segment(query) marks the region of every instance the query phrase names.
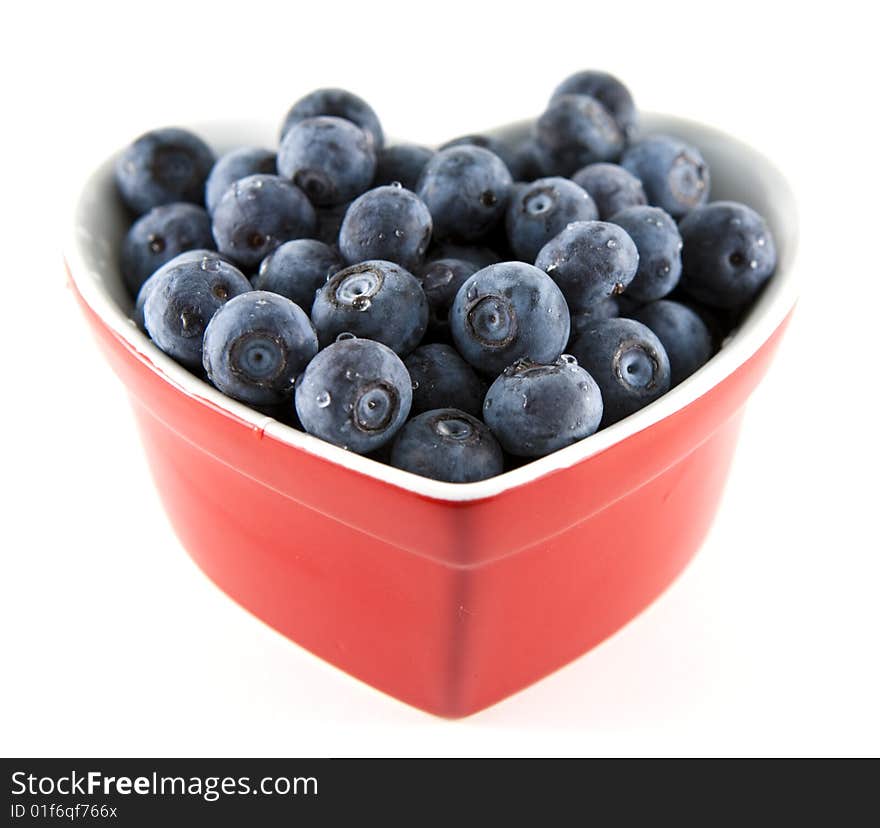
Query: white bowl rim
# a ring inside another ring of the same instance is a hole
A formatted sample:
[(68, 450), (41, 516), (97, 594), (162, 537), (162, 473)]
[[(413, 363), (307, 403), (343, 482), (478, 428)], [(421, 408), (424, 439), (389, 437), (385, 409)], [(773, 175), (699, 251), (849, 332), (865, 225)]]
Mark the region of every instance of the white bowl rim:
[[(729, 376), (758, 351), (783, 322), (796, 303), (795, 265), (797, 244), (797, 218), (794, 195), (782, 174), (767, 158), (739, 140), (703, 124), (672, 116), (643, 113), (642, 119), (657, 131), (672, 132), (692, 141), (703, 150), (702, 142), (714, 140), (735, 152), (758, 177), (776, 205), (774, 235), (780, 255), (777, 271), (740, 327), (709, 362), (681, 384), (644, 409), (568, 447), (487, 480), (467, 484), (449, 483), (419, 476), (348, 451), (286, 425), (228, 397), (194, 375), (159, 350), (109, 294), (104, 274), (89, 266), (84, 249), (95, 240), (80, 218), (84, 200), (107, 174), (112, 157), (84, 175), (72, 193), (72, 210), (62, 253), (78, 293), (100, 320), (140, 355), (163, 378), (186, 395), (211, 404), (274, 439), (364, 475), (430, 499), (453, 502), (467, 502), (491, 498), (581, 462), (646, 429), (692, 403)], [(219, 121), (214, 123), (188, 126), (214, 145), (225, 147), (271, 141), (275, 131), (273, 125)], [(522, 129), (523, 122), (500, 129)]]

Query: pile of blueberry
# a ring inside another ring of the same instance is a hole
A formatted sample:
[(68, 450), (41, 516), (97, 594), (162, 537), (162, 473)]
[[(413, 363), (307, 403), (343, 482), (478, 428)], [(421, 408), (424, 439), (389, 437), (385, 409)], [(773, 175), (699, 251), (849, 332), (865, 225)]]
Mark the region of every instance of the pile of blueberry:
[(161, 350), (232, 397), (331, 443), (421, 475), (451, 482), (474, 482), (569, 445), (643, 408), (693, 373), (711, 357), (775, 269), (774, 240), (763, 218), (743, 203), (709, 202), (710, 172), (698, 149), (672, 136), (640, 133), (633, 98), (621, 82), (606, 73), (585, 70), (562, 82), (527, 137), (514, 146), (488, 134), (460, 137), (435, 150), (407, 143), (386, 146), (381, 124), (369, 104), (345, 90), (321, 89), (296, 102), (284, 120), (277, 152), (250, 146), (216, 158), (207, 145), (189, 131), (171, 128), (148, 132), (128, 147), (117, 161), (116, 180), (121, 199), (136, 217), (121, 247), (121, 271), (136, 301), (136, 319)]

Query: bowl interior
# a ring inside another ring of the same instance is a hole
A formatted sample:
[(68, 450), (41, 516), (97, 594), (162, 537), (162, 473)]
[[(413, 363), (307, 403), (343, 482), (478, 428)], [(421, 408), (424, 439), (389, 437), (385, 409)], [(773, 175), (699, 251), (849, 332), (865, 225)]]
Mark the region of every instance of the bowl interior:
[[(797, 221), (793, 195), (782, 175), (765, 157), (747, 145), (710, 127), (676, 117), (646, 113), (642, 116), (643, 132), (667, 132), (696, 144), (708, 162), (712, 177), (711, 200), (728, 199), (749, 204), (767, 219), (775, 238), (779, 257), (777, 271), (746, 318), (709, 363), (663, 397), (637, 413), (569, 447), (488, 480), (469, 484), (453, 484), (429, 480), (345, 451), (278, 422), (227, 397), (193, 375), (158, 350), (130, 319), (133, 305), (118, 268), (118, 250), (131, 221), (116, 196), (111, 157), (90, 173), (75, 194), (71, 232), (64, 251), (70, 274), (84, 300), (103, 321), (183, 393), (202, 398), (281, 441), (383, 481), (438, 499), (459, 501), (486, 498), (581, 461), (672, 414), (713, 387), (756, 352), (783, 320), (796, 300), (793, 267), (797, 237)], [(242, 145), (274, 146), (277, 139), (275, 125), (234, 123), (225, 121), (191, 126), (220, 153)], [(491, 131), (514, 140), (527, 133), (531, 122), (524, 121)]]

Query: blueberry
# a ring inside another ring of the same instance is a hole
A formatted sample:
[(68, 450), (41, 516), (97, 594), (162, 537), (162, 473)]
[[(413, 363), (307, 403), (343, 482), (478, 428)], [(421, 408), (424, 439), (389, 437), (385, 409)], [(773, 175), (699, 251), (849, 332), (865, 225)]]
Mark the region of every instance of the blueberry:
[(423, 259), (432, 235), (432, 217), (427, 207), (416, 194), (400, 186), (388, 185), (370, 190), (354, 200), (346, 213), (339, 234), (339, 249), (344, 259), (350, 264), (377, 259), (391, 261), (411, 270), (417, 267)]
[(508, 169), (500, 158), (488, 150), (474, 146), (456, 146), (437, 152), (425, 167), (419, 181), (418, 194), (428, 207), (433, 218), (436, 238), (467, 242), (476, 240), (486, 235), (504, 215), (512, 182)]
[(393, 444), (390, 459), (391, 465), (409, 472), (433, 479), (454, 483), (470, 483), (496, 476), (503, 471), (503, 454), (500, 446), (484, 423), (464, 411), (449, 407), (425, 412), (409, 421), (398, 434)]
[(197, 248), (210, 248), (214, 246), (210, 219), (205, 210), (193, 204), (179, 202), (155, 207), (136, 221), (129, 230), (123, 242), (120, 257), (123, 277), (131, 295), (136, 296), (142, 284), (156, 269), (184, 251)]
[(604, 299), (622, 293), (632, 281), (638, 269), (638, 251), (632, 240), (621, 227), (607, 222), (588, 221), (571, 223), (540, 250), (535, 261), (537, 267), (543, 270), (559, 285), (572, 311), (577, 313)]
[(514, 181), (525, 182), (530, 182), (543, 176), (540, 155), (534, 139), (530, 137), (514, 148), (507, 163), (509, 170)]
[(316, 208), (317, 227), (314, 233), (315, 238), (331, 246), (336, 245), (343, 220), (351, 202), (345, 202), (339, 205)]
[(519, 259), (532, 263), (543, 246), (572, 222), (598, 219), (596, 206), (591, 197), (580, 187), (568, 179), (552, 177), (539, 179), (528, 185), (515, 185), (506, 214), (506, 229), (508, 242), (513, 252)]
[(461, 245), (446, 241), (433, 246), (429, 250), (427, 256), (428, 263), (442, 259), (456, 259), (472, 263), (479, 269), (497, 263), (501, 260), (497, 253), (489, 247), (474, 245)]
[(696, 312), (680, 303), (668, 300), (659, 300), (644, 306), (635, 313), (633, 318), (645, 325), (655, 334), (662, 344), (668, 356), (671, 372), (671, 387), (675, 386), (691, 375), (711, 358), (714, 349), (711, 335), (706, 325)]
[(626, 150), (621, 161), (623, 167), (640, 179), (650, 204), (662, 208), (676, 219), (707, 201), (710, 187), (710, 174), (708, 166), (699, 151), (693, 146), (673, 137), (662, 135), (651, 135), (641, 139)]
[(116, 162), (115, 175), (117, 188), (126, 206), (138, 216), (157, 206), (176, 202), (203, 203), (205, 182), (214, 162), (214, 155), (208, 146), (192, 132), (176, 128), (167, 128), (147, 132), (126, 148)]
[(270, 406), (280, 404), (292, 396), (295, 380), (318, 351), (317, 338), (308, 316), (298, 305), (283, 296), (263, 291), (251, 291), (232, 298), (215, 313), (205, 329), (203, 348), (203, 364), (209, 379), (219, 390), (231, 397), (254, 406)]
[(156, 283), (152, 276), (143, 282), (136, 297), (134, 310), (132, 316), (133, 320), (141, 331), (146, 333), (145, 320), (144, 316), (146, 301)]
[(417, 274), (429, 305), (429, 330), (436, 336), (444, 336), (448, 331), (448, 318), (450, 309), (460, 286), (479, 269), (477, 265), (465, 260), (448, 258), (450, 259), (439, 259), (426, 263)]
[(399, 144), (384, 148), (377, 154), (377, 161), (374, 186), (388, 185), (396, 182), (410, 190), (416, 190), (419, 178), (425, 166), (436, 152), (426, 147), (414, 144)]
[(257, 174), (236, 181), (223, 195), (213, 214), (213, 233), (218, 249), (244, 269), (253, 270), (259, 265), (260, 261), (286, 241), (310, 236), (316, 227), (315, 211), (301, 190), (278, 176)]
[(146, 332), (144, 317), (144, 310), (147, 297), (157, 282), (157, 277), (166, 270), (184, 262), (200, 262), (204, 259), (211, 260), (217, 259), (224, 260), (222, 255), (213, 250), (205, 249), (187, 250), (179, 254), (161, 266), (143, 282), (136, 296), (135, 306), (132, 317), (140, 330)]
[(428, 344), (417, 348), (404, 361), (412, 379), (413, 391), (412, 413), (416, 414), (434, 409), (452, 407), (480, 417), (486, 387), (484, 382), (450, 345), (442, 344)]
[(620, 317), (633, 318), (633, 314), (645, 304), (638, 301), (628, 294), (625, 293), (617, 297), (618, 312), (616, 315)]
[(494, 136), (479, 134), (467, 134), (448, 141), (440, 146), (439, 150), (460, 146), (476, 146), (490, 151), (503, 161), (509, 170), (514, 157), (514, 152), (507, 142)]
[(541, 364), (528, 360), (521, 360), (508, 367), (491, 385), (483, 405), (484, 419), (505, 450), (515, 456), (540, 457), (569, 445), (594, 433), (598, 428), (603, 412), (602, 396), (597, 384), (587, 371), (577, 365), (573, 357), (566, 355), (550, 364)]
[(570, 352), (592, 376), (600, 388), (604, 405), (602, 427), (608, 426), (637, 411), (662, 396), (670, 387), (670, 364), (664, 348), (657, 336), (642, 323), (629, 319), (618, 318), (595, 321), (570, 347)]
[(281, 134), (282, 140), (292, 126), (305, 120), (320, 116), (332, 116), (352, 122), (366, 132), (373, 146), (374, 151), (378, 151), (382, 148), (384, 141), (383, 131), (378, 117), (373, 109), (361, 98), (343, 89), (326, 88), (316, 90), (297, 101), (289, 111), (282, 126)]
[(375, 260), (351, 266), (334, 274), (316, 294), (312, 309), (312, 320), (316, 328), (322, 347), (332, 343), (340, 334), (347, 333), (381, 342), (399, 354), (406, 355), (418, 345), (426, 330), (428, 318), (428, 303), (420, 284), (408, 271), (391, 262)]
[(647, 206), (633, 206), (616, 214), (610, 219), (613, 223), (623, 228), (634, 242), (639, 254), (637, 274), (626, 290), (628, 296), (640, 302), (647, 302), (659, 299), (670, 293), (678, 283), (682, 268), (681, 256), (682, 242), (678, 227), (670, 215), (660, 208)]
[(205, 185), (205, 202), (208, 212), (212, 213), (228, 188), (236, 181), (254, 174), (276, 174), (276, 154), (266, 149), (254, 147), (246, 147), (231, 151), (219, 158), (212, 168)]
[(322, 350), (308, 365), (296, 385), (295, 396), (296, 411), (305, 430), (310, 434), (359, 454), (374, 451), (390, 440), (406, 421), (412, 402), (411, 378), (400, 358), (386, 346), (371, 340), (353, 338), (339, 341)]
[(188, 259), (159, 271), (151, 282), (155, 282), (146, 297), (144, 308), (145, 327), (153, 340), (160, 349), (177, 361), (190, 368), (201, 369), (204, 331), (216, 311), (232, 298), (251, 290), (251, 284), (241, 272), (222, 259), (205, 257), (200, 260)]
[(302, 189), (315, 206), (332, 206), (351, 200), (367, 190), (372, 184), (376, 166), (375, 151), (367, 133), (350, 121), (336, 117), (322, 116), (299, 121), (290, 128), (282, 140), (278, 153), (277, 164), (279, 173)]
[(311, 310), (316, 291), (325, 284), (328, 278), (343, 267), (344, 263), (336, 250), (321, 242), (313, 239), (298, 239), (283, 243), (261, 262), (258, 273), (253, 279), (255, 289), (279, 294), (288, 298), (307, 311)]
[(572, 341), (582, 334), (584, 330), (598, 320), (615, 318), (622, 315), (620, 307), (620, 297), (609, 297), (571, 315), (571, 337)]
[(773, 236), (764, 219), (751, 208), (735, 202), (718, 201), (697, 209), (683, 219), (679, 227), (684, 245), (682, 286), (687, 293), (705, 304), (719, 308), (736, 308), (754, 298), (760, 288), (774, 272), (776, 264), (776, 250)]
[(588, 165), (574, 174), (572, 180), (588, 192), (595, 202), (600, 220), (609, 220), (611, 216), (628, 207), (647, 204), (647, 198), (640, 181), (624, 168), (616, 164), (601, 162)]
[(562, 293), (553, 280), (536, 267), (522, 262), (507, 262), (492, 265), (476, 272), (459, 289), (449, 315), (452, 337), (459, 352), (471, 365), (484, 374), (496, 375), (518, 359), (528, 357), (538, 362), (551, 363), (560, 356), (569, 338), (570, 328), (569, 310)]
[(535, 139), (541, 164), (546, 175), (556, 175), (569, 176), (586, 165), (601, 161), (612, 161), (618, 158), (624, 146), (623, 134), (614, 119), (600, 102), (592, 97), (581, 95), (563, 95), (553, 100), (535, 124)]
[(600, 102), (614, 118), (626, 137), (633, 137), (637, 128), (637, 111), (631, 94), (625, 85), (615, 77), (607, 73), (594, 70), (585, 70), (570, 76), (557, 87), (552, 97), (553, 100), (561, 96), (570, 94), (591, 96)]

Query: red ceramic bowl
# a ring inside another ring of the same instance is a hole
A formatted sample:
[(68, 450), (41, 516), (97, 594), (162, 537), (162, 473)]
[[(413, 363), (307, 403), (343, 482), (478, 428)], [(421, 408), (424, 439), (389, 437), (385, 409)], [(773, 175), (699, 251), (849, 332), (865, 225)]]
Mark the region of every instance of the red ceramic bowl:
[[(566, 449), (490, 480), (471, 484), (450, 484), (422, 478), (350, 453), (277, 422), (226, 397), (167, 358), (128, 319), (132, 306), (115, 263), (127, 221), (115, 198), (111, 158), (89, 176), (78, 197), (65, 261), (82, 309), (103, 352), (127, 387), (158, 489), (181, 542), (205, 573), (236, 601), (300, 645), (374, 687), (426, 711), (453, 718), (473, 713), (532, 683), (590, 649), (635, 616), (666, 588), (697, 550), (713, 518), (733, 454), (745, 401), (765, 372), (794, 303), (793, 274), (796, 222), (792, 195), (780, 174), (756, 151), (710, 128), (671, 117), (645, 116), (646, 128), (680, 135), (699, 146), (713, 170), (713, 197), (745, 201), (768, 218), (779, 248), (779, 270), (742, 326), (703, 369), (646, 409)], [(242, 144), (273, 144), (274, 130), (224, 124), (198, 130), (220, 151)]]

